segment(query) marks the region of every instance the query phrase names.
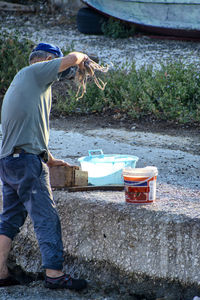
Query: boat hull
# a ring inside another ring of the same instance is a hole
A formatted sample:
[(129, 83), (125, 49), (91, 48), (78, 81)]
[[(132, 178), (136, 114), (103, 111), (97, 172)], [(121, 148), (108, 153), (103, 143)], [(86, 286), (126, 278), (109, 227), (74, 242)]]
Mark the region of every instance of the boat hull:
[(113, 17), (135, 25), (138, 30), (150, 33), (188, 37), (200, 39), (200, 2), (187, 0), (175, 0), (132, 0), (128, 1), (118, 0), (84, 0), (83, 3), (108, 16), (112, 16)]

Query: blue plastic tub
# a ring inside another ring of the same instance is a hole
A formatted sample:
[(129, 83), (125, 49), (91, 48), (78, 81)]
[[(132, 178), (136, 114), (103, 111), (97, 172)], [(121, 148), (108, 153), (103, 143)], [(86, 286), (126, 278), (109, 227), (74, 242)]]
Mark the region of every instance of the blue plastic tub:
[[(82, 157), (78, 159), (81, 165), (81, 169), (88, 172), (88, 184), (95, 185), (95, 186), (100, 185), (124, 185), (123, 175), (122, 173), (124, 168), (135, 168), (137, 162), (139, 158), (136, 156), (128, 155), (124, 155), (114, 154), (104, 155), (102, 150), (96, 149), (98, 150), (88, 150), (89, 156)], [(93, 154), (98, 153), (100, 154)]]

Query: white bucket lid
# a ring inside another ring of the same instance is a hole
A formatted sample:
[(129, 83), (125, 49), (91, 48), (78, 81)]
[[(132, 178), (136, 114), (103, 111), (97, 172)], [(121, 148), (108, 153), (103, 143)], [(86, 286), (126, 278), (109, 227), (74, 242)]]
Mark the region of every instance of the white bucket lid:
[(153, 177), (158, 175), (158, 171), (157, 167), (153, 166), (146, 166), (148, 167), (140, 168), (129, 168), (123, 169), (123, 176), (136, 177)]

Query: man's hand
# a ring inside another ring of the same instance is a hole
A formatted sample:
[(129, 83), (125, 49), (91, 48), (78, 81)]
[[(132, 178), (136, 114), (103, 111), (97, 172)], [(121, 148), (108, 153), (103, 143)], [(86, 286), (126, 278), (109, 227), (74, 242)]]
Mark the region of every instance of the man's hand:
[(55, 159), (49, 151), (49, 158), (47, 163), (48, 167), (58, 166), (62, 166), (75, 167), (77, 169), (79, 169), (79, 166), (72, 165), (68, 163), (63, 160), (59, 159)]
[(62, 58), (59, 70), (59, 73), (64, 71), (65, 70), (70, 67), (79, 65), (82, 69), (84, 66), (84, 62), (88, 59), (89, 59), (87, 55), (83, 53), (79, 52), (72, 52)]

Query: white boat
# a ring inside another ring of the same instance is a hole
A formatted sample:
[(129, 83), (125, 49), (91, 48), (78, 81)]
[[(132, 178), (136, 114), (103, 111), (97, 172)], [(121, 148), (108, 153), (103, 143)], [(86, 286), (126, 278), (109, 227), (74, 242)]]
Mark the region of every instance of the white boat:
[(110, 16), (123, 21), (134, 24), (137, 29), (144, 32), (183, 37), (200, 39), (200, 0), (82, 0), (83, 3), (104, 15)]

